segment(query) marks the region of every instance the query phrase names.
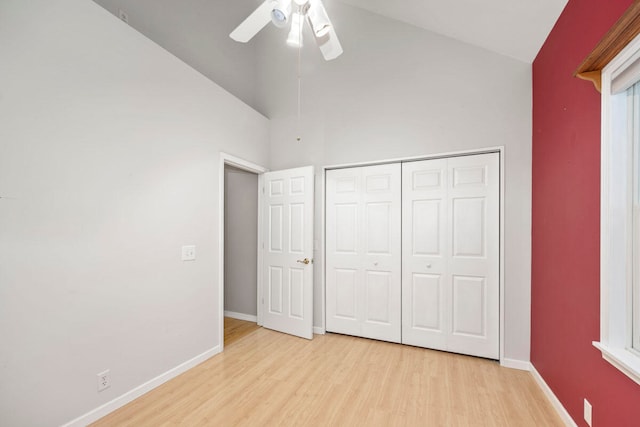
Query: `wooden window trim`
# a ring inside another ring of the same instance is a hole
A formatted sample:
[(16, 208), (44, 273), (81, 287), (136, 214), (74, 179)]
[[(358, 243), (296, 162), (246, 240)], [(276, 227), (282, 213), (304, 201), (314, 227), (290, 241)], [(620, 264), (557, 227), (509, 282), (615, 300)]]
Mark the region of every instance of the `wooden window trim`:
[(601, 71), (616, 55), (640, 33), (640, 0), (635, 0), (632, 4), (615, 24), (610, 29), (586, 58), (574, 73), (574, 76), (586, 80), (591, 81), (599, 92), (601, 92)]

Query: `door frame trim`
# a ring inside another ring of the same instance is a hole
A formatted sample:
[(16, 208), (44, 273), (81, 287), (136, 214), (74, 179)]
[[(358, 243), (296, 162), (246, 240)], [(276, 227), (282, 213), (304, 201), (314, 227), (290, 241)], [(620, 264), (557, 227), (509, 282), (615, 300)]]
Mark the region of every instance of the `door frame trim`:
[[(269, 170), (262, 166), (238, 157), (223, 152), (219, 152), (219, 192), (218, 215), (219, 220), (218, 227), (218, 250), (219, 254), (218, 259), (218, 305), (219, 317), (218, 315), (220, 341), (219, 348), (221, 352), (224, 350), (224, 253), (225, 195), (225, 165), (232, 166), (242, 170), (254, 173), (258, 175), (258, 207), (261, 203), (262, 193), (260, 190), (262, 186), (262, 174)], [(258, 239), (257, 252), (258, 272), (262, 263), (262, 257), (260, 233), (262, 228), (262, 214), (260, 209), (258, 209)], [(262, 313), (260, 301), (261, 296), (260, 292), (261, 288), (261, 275), (257, 274), (257, 313), (258, 325), (262, 325)]]
[(321, 226), (323, 267), (320, 272), (322, 286), (321, 293), (322, 315), (322, 330), (326, 332), (326, 212), (326, 170), (348, 168), (393, 163), (399, 163), (424, 160), (493, 153), (499, 153), (499, 234), (499, 283), (499, 317), (499, 361), (502, 367), (509, 364), (505, 359), (505, 266), (504, 258), (505, 242), (505, 146), (490, 147), (440, 153), (428, 154), (410, 157), (404, 157), (374, 161), (358, 162), (323, 166), (322, 171), (322, 195)]

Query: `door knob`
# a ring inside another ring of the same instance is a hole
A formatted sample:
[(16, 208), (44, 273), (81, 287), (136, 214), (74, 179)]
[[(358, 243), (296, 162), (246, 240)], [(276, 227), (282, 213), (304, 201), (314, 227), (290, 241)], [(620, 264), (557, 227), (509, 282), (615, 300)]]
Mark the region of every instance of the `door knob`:
[(298, 260), (295, 262), (301, 263), (306, 265), (310, 263), (310, 260), (307, 258), (302, 259), (304, 260)]
[(432, 265), (431, 264), (427, 264), (426, 266), (427, 268), (431, 268)]

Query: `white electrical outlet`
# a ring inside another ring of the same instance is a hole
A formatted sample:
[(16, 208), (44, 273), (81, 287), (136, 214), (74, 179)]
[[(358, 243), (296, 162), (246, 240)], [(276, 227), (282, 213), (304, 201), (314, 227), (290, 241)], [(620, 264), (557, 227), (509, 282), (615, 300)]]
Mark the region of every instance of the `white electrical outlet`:
[(110, 387), (111, 383), (110, 378), (110, 373), (109, 369), (97, 374), (97, 388), (98, 392), (102, 391)]
[(584, 419), (589, 426), (592, 426), (592, 406), (586, 398), (584, 400)]
[(182, 261), (194, 261), (196, 258), (196, 246), (194, 245), (188, 245), (186, 246), (182, 246)]

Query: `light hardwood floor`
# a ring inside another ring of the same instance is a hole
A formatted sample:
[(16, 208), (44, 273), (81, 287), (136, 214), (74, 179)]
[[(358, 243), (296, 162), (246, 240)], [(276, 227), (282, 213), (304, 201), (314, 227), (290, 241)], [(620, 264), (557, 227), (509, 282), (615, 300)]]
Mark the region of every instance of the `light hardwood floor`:
[(253, 323), (227, 319), (225, 323), (225, 348), (223, 352), (98, 421), (93, 426), (282, 426), (563, 426), (562, 422), (529, 373), (500, 367), (498, 362), (353, 337), (331, 334), (316, 336), (310, 341), (257, 327)]
[(224, 322), (224, 341), (225, 349), (227, 349), (235, 342), (241, 339), (255, 331), (259, 330), (260, 328), (256, 323), (225, 317)]

